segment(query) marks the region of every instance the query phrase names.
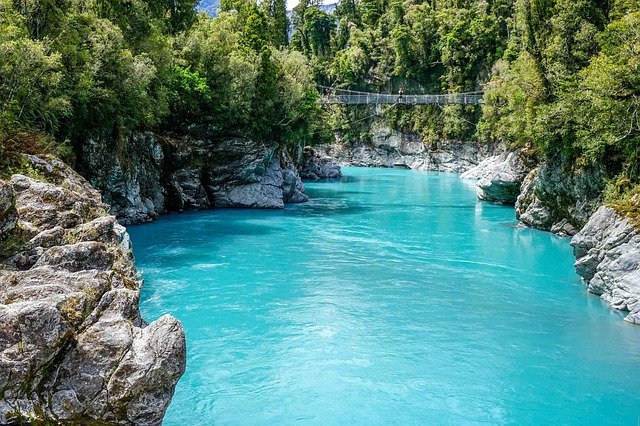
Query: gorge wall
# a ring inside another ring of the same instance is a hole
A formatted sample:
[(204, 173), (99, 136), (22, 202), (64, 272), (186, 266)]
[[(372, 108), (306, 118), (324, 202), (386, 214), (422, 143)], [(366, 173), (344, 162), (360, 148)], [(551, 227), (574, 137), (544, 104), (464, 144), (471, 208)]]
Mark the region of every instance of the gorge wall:
[(375, 120), (370, 130), (371, 143), (353, 145), (347, 142), (317, 146), (313, 148), (322, 155), (333, 157), (342, 165), (351, 166), (378, 167), (399, 167), (417, 170), (451, 172), (462, 172), (478, 164), (487, 157), (501, 153), (505, 149), (500, 145), (484, 145), (473, 142), (453, 141), (444, 141), (428, 145), (423, 142), (419, 135), (415, 134), (399, 132), (388, 127), (380, 120)]
[(630, 312), (624, 320), (636, 324), (640, 324), (640, 236), (636, 227), (629, 221), (618, 214), (611, 208), (604, 206), (599, 208), (580, 232), (574, 236), (571, 242), (576, 260), (576, 270), (586, 283), (589, 291), (599, 296), (613, 308)]
[(138, 308), (140, 281), (136, 271), (126, 230), (108, 213), (99, 193), (84, 179), (60, 161), (50, 158), (26, 156), (30, 176), (14, 174), (8, 182), (0, 181), (0, 414), (0, 423), (127, 424), (160, 424), (172, 397), (175, 385), (185, 369), (185, 336), (179, 320), (167, 315), (149, 324), (141, 318)]
[(269, 145), (238, 137), (212, 140), (187, 137), (175, 138), (147, 132), (130, 134), (116, 144), (108, 138), (90, 140), (84, 144), (78, 158), (77, 168), (103, 195), (104, 202), (111, 206), (111, 212), (124, 224), (147, 222), (166, 212), (219, 207), (258, 208), (282, 208), (285, 203), (296, 203), (308, 201), (303, 185), (293, 161), (273, 144)]

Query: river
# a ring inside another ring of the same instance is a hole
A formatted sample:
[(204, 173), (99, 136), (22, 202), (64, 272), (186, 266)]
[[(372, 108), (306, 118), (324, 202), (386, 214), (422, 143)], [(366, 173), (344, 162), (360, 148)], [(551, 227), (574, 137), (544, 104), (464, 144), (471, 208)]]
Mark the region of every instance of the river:
[(569, 240), (545, 232), (517, 227), (513, 208), (476, 201), (473, 185), (452, 174), (416, 172), (408, 170), (345, 168), (342, 182), (306, 184), (311, 203), (287, 206), (284, 210), (219, 210), (168, 215), (151, 224), (129, 227), (137, 265), (146, 280), (141, 295), (141, 312), (149, 322), (168, 312), (181, 320), (186, 330), (188, 352), (186, 373), (179, 383), (165, 420), (165, 425), (234, 424), (547, 424), (639, 424), (640, 412), (640, 327), (623, 322), (620, 313), (610, 310), (598, 297), (588, 294), (574, 271)]

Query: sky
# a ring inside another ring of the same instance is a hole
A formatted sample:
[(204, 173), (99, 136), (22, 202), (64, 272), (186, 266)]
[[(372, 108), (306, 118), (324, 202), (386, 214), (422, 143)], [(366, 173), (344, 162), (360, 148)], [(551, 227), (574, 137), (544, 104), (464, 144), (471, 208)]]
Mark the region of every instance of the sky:
[[(287, 0), (287, 10), (290, 10), (294, 8), (299, 2), (299, 0)], [(337, 0), (323, 0), (322, 3), (326, 5), (330, 4), (337, 3)]]
[[(219, 0), (200, 0), (198, 9), (203, 10), (209, 13), (210, 15), (215, 16), (217, 10), (219, 6)], [(287, 10), (290, 10), (298, 4), (300, 0), (287, 0)], [(326, 5), (331, 4), (335, 4), (339, 0), (323, 0), (322, 3)]]

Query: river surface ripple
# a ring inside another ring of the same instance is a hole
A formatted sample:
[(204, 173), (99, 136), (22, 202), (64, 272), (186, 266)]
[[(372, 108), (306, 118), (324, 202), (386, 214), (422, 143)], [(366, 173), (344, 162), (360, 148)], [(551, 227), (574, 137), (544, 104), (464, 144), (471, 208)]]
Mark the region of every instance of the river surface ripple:
[(306, 184), (312, 202), (279, 210), (218, 210), (164, 216), (152, 224), (130, 227), (136, 262), (145, 279), (141, 297), (141, 312), (149, 322), (168, 312), (181, 320), (186, 330), (188, 351), (187, 368), (165, 418), (165, 425), (235, 424), (625, 424), (640, 425), (640, 327), (625, 323), (597, 297), (588, 294), (573, 269), (569, 240), (544, 232), (516, 227), (513, 208), (477, 202), (473, 185), (452, 174), (426, 173), (403, 170), (346, 168), (343, 182)]

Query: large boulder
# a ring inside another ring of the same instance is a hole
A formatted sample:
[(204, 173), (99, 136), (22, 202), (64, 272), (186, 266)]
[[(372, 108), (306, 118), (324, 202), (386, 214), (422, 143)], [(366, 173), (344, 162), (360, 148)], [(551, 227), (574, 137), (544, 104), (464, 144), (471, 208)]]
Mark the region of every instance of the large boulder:
[(269, 146), (242, 138), (234, 138), (216, 142), (210, 148), (208, 157), (204, 166), (207, 179), (206, 189), (213, 206), (217, 207), (252, 208), (284, 208), (283, 180), (282, 169), (279, 161), (276, 157), (276, 145)]
[[(28, 156), (40, 179), (15, 174), (8, 183), (13, 192), (17, 224), (12, 236), (22, 245), (13, 244), (0, 260), (0, 409), (0, 423), (102, 424), (159, 425), (172, 398), (175, 386), (185, 369), (185, 342), (183, 329), (175, 318), (166, 316), (147, 325), (140, 315), (138, 307), (140, 284), (133, 262), (128, 235), (113, 215), (109, 216), (98, 192), (76, 173), (58, 160)], [(6, 185), (0, 185), (0, 193), (6, 190)]]
[(520, 192), (521, 185), (525, 177), (531, 168), (531, 162), (527, 159), (525, 151), (521, 149), (515, 151), (507, 152), (484, 159), (481, 163), (462, 174), (460, 178), (467, 179), (478, 179), (476, 186), (476, 193), (479, 199), (494, 202), (508, 204), (514, 204)]
[(300, 177), (303, 179), (313, 180), (334, 179), (340, 179), (342, 175), (341, 168), (334, 158), (319, 153), (312, 148), (306, 146), (303, 155), (302, 165), (300, 171)]
[(587, 284), (588, 291), (598, 295), (613, 308), (631, 312), (624, 319), (630, 323), (640, 324), (640, 235), (632, 223), (619, 215), (610, 207), (603, 206), (598, 209), (580, 232), (573, 237), (571, 243), (576, 261), (575, 266), (577, 272)]

